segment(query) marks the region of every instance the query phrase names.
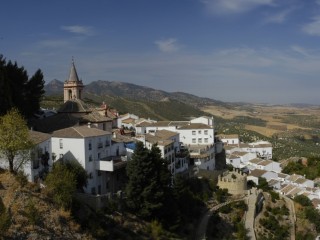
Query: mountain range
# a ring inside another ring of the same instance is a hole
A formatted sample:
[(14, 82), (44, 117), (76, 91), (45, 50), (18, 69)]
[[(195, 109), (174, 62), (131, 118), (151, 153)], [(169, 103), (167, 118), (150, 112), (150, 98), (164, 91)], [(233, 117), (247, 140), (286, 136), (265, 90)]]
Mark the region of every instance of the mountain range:
[[(159, 90), (154, 89), (149, 87), (141, 86), (130, 83), (112, 81), (108, 81), (98, 80), (99, 81), (94, 81), (85, 86), (83, 93), (85, 97), (91, 98), (94, 96), (104, 96), (130, 99), (135, 100), (149, 101), (156, 102), (160, 102), (174, 100), (191, 105), (198, 108), (203, 106), (210, 105), (229, 105), (221, 101), (216, 100), (208, 98), (199, 97), (188, 93), (180, 92), (174, 92), (170, 93), (165, 91)], [(55, 79), (48, 83), (45, 87), (46, 94), (47, 96), (54, 95), (62, 95), (63, 91), (63, 82)]]

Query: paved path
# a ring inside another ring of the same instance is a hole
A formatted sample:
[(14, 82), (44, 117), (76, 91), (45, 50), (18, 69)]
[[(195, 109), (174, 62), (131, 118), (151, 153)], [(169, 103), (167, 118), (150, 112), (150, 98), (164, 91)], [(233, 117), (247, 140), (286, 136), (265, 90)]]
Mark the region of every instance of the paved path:
[(255, 212), (256, 211), (255, 206), (257, 199), (257, 190), (253, 189), (252, 188), (252, 192), (247, 198), (247, 202), (248, 210), (245, 215), (245, 227), (248, 231), (247, 236), (252, 240), (256, 240), (255, 232), (254, 228)]
[(215, 211), (224, 206), (233, 202), (244, 200), (244, 198), (240, 198), (242, 199), (239, 199), (228, 201), (224, 203), (219, 204), (215, 206), (208, 210), (202, 215), (200, 223), (198, 225), (196, 232), (195, 240), (205, 240), (206, 238), (206, 233), (208, 222), (211, 216)]
[(291, 222), (290, 229), (290, 238), (291, 240), (295, 240), (295, 229), (296, 217), (294, 205), (293, 200), (285, 196), (280, 196), (284, 199), (289, 210), (289, 217)]

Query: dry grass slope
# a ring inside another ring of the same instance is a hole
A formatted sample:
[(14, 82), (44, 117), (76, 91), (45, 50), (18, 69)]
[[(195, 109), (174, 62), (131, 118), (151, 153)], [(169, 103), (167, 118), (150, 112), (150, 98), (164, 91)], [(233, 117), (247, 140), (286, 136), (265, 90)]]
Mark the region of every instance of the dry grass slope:
[(7, 232), (0, 233), (0, 236), (4, 238), (17, 239), (93, 239), (89, 234), (82, 232), (79, 225), (71, 218), (70, 212), (59, 209), (54, 206), (46, 196), (40, 193), (40, 189), (35, 185), (29, 183), (22, 187), (15, 177), (15, 176), (5, 171), (0, 171), (0, 196), (5, 206), (9, 213), (11, 220), (11, 225)]

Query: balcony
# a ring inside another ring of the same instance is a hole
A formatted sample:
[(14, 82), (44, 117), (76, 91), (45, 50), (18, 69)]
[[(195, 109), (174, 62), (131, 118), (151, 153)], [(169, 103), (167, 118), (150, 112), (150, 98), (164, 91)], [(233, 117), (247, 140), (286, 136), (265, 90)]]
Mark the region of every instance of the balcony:
[(96, 161), (95, 163), (96, 167), (96, 170), (114, 172), (112, 171), (116, 171), (118, 169), (125, 167), (127, 163), (126, 158), (125, 156), (109, 156)]
[(204, 146), (200, 145), (193, 145), (189, 147), (189, 151), (191, 156), (194, 155), (198, 155), (209, 154), (210, 152), (214, 152), (215, 148), (215, 146), (213, 145)]

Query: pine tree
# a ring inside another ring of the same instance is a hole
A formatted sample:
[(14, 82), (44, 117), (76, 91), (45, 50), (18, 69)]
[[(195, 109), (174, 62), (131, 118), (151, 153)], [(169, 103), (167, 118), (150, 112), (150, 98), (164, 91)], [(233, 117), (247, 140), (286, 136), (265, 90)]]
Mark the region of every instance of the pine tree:
[(28, 80), (28, 76), (27, 71), (23, 68), (25, 67), (18, 67), (18, 66), (17, 62), (13, 63), (9, 61), (6, 66), (6, 70), (7, 76), (10, 86), (10, 92), (13, 105), (14, 106), (10, 106), (16, 108), (24, 115), (26, 115), (26, 107), (28, 106), (28, 102), (26, 96), (26, 85)]
[(26, 84), (26, 99), (28, 102), (26, 114), (31, 115), (40, 109), (40, 102), (45, 92), (44, 89), (44, 80), (42, 71), (39, 68), (36, 72), (30, 79)]
[(44, 94), (44, 80), (43, 75), (40, 69), (28, 80), (28, 74), (24, 67), (19, 67), (16, 61), (13, 63), (9, 60), (8, 64), (1, 54), (0, 56), (0, 115), (3, 115), (13, 107), (17, 108), (25, 117), (29, 117), (33, 115), (39, 109), (41, 100)]
[(158, 147), (154, 145), (151, 150), (146, 149), (141, 142), (138, 142), (132, 160), (128, 162), (127, 171), (128, 178), (129, 180), (126, 189), (128, 207), (138, 215), (146, 219), (157, 219), (161, 218), (162, 212), (166, 207), (166, 198), (169, 194), (170, 190), (170, 180), (171, 180), (167, 162), (161, 157), (161, 153)]
[(0, 55), (0, 96), (0, 115), (2, 115), (6, 113), (8, 109), (12, 106), (12, 102), (11, 98), (9, 82), (6, 74), (5, 61), (2, 55)]
[(143, 200), (142, 195), (143, 190), (147, 185), (147, 179), (145, 178), (146, 166), (146, 160), (148, 157), (148, 151), (143, 145), (143, 143), (139, 142), (136, 144), (136, 148), (132, 156), (132, 160), (128, 162), (127, 168), (126, 169), (129, 180), (126, 187), (127, 204), (129, 208), (135, 211), (141, 209), (141, 205)]

